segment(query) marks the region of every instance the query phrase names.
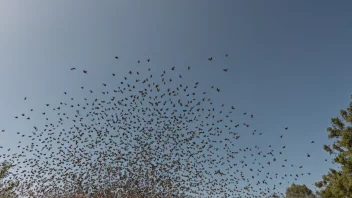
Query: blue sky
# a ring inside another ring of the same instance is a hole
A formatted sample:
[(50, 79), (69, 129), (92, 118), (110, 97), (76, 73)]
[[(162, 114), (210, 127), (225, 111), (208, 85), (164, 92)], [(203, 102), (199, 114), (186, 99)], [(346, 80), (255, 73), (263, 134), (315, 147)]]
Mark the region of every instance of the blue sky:
[[(241, 146), (273, 144), (279, 147), (286, 145), (285, 158), (301, 163), (305, 168), (305, 172), (312, 172), (311, 176), (302, 178), (297, 183), (311, 184), (320, 179), (322, 174), (326, 173), (331, 164), (323, 161), (329, 155), (321, 150), (323, 145), (328, 142), (326, 129), (330, 124), (330, 118), (338, 115), (340, 109), (347, 107), (352, 90), (349, 82), (352, 71), (350, 56), (352, 49), (351, 2), (347, 1), (332, 2), (326, 1), (187, 1), (91, 1), (49, 1), (40, 0), (31, 2), (17, 1), (0, 1), (0, 88), (1, 92), (0, 105), (0, 127), (9, 131), (0, 135), (0, 145), (7, 147), (17, 142), (15, 131), (25, 131), (33, 126), (33, 122), (15, 122), (13, 117), (32, 108), (42, 110), (45, 103), (57, 103), (65, 98), (61, 92), (66, 91), (74, 97), (80, 97), (80, 86), (99, 88), (103, 81), (109, 84), (111, 72), (115, 72), (118, 77), (122, 77), (130, 70), (145, 70), (147, 66), (155, 70), (165, 70), (171, 66), (184, 67), (191, 65), (194, 70), (186, 75), (184, 83), (190, 83), (196, 80), (207, 86), (214, 83), (221, 88), (221, 93), (212, 97), (218, 103), (235, 104), (239, 111), (254, 113), (255, 117), (253, 125), (265, 134), (262, 138), (251, 139), (241, 142)], [(69, 71), (71, 67), (88, 70), (90, 75), (89, 79)], [(137, 64), (137, 60), (145, 61), (149, 56), (152, 60), (150, 65)], [(215, 59), (210, 64), (207, 58), (211, 56)], [(118, 62), (113, 58), (116, 54), (120, 57)], [(307, 152), (311, 154), (311, 159), (305, 158)], [(230, 72), (224, 73), (222, 68), (228, 68)], [(225, 53), (229, 54), (228, 59), (223, 58)], [(33, 117), (34, 124), (40, 118)], [(282, 130), (286, 126), (290, 127), (288, 131)], [(278, 137), (284, 133), (284, 140)], [(27, 95), (28, 101), (22, 100)], [(316, 144), (309, 144), (314, 139)]]

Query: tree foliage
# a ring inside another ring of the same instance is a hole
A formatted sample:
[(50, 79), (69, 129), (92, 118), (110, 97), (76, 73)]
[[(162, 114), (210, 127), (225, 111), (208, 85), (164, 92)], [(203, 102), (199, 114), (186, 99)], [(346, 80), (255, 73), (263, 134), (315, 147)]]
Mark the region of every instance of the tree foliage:
[(277, 194), (275, 193), (269, 196), (271, 197), (268, 198), (279, 198), (281, 197)]
[(316, 197), (312, 191), (305, 185), (297, 185), (293, 183), (291, 186), (286, 189), (286, 198), (314, 198)]
[(4, 181), (7, 176), (9, 175), (9, 171), (12, 166), (11, 164), (6, 161), (5, 161), (1, 163), (0, 172), (0, 198), (3, 198), (16, 197), (16, 193), (14, 191), (17, 186), (18, 186), (19, 182), (15, 181), (7, 181), (9, 180)]
[(335, 155), (334, 162), (341, 165), (341, 170), (336, 170), (331, 168), (328, 174), (323, 176), (322, 181), (315, 183), (316, 186), (322, 190), (318, 193), (324, 198), (341, 198), (352, 197), (352, 102), (350, 102), (349, 107), (345, 110), (341, 110), (340, 113), (341, 117), (332, 118), (332, 127), (328, 127), (327, 130), (329, 133), (329, 139), (335, 139), (334, 143), (330, 146), (324, 144), (324, 150), (331, 154)]

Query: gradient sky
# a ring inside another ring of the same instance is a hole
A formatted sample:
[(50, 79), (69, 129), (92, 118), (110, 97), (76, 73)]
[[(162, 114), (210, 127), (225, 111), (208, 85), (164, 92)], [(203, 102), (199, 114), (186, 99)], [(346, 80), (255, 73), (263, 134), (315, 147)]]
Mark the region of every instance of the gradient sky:
[[(242, 147), (264, 144), (274, 144), (279, 148), (283, 145), (288, 145), (284, 156), (292, 161), (300, 161), (305, 167), (305, 172), (312, 172), (311, 177), (302, 177), (297, 183), (311, 184), (319, 180), (322, 174), (327, 173), (331, 163), (323, 161), (329, 155), (322, 150), (322, 145), (328, 143), (326, 128), (330, 125), (330, 118), (339, 115), (339, 110), (347, 107), (352, 89), (350, 82), (352, 70), (350, 55), (352, 50), (352, 2), (348, 1), (331, 2), (327, 1), (208, 1), (204, 0), (182, 1), (141, 0), (125, 1), (95, 1), (91, 0), (73, 1), (68, 0), (54, 1), (39, 0), (35, 1), (0, 1), (0, 128), (9, 131), (0, 135), (0, 145), (7, 147), (18, 142), (15, 132), (27, 130), (33, 126), (32, 122), (17, 124), (13, 117), (32, 108), (37, 109), (44, 108), (42, 104), (57, 102), (63, 99), (62, 91), (66, 91), (74, 96), (79, 96), (78, 90), (81, 85), (88, 87), (100, 87), (102, 81), (112, 74), (106, 71), (113, 71), (121, 77), (130, 70), (145, 69), (142, 64), (137, 64), (137, 60), (145, 61), (149, 56), (153, 62), (148, 66), (155, 70), (190, 65), (197, 71), (187, 75), (202, 82), (214, 82), (222, 88), (222, 94), (212, 99), (218, 102), (236, 105), (239, 111), (247, 111), (255, 114), (254, 126), (267, 135), (263, 138), (242, 142)], [(76, 74), (69, 71), (71, 67), (89, 70), (90, 79), (77, 78)], [(211, 56), (215, 59), (211, 63), (206, 59)], [(226, 67), (230, 69), (226, 74), (221, 69)], [(305, 153), (310, 153), (312, 157), (308, 160)], [(229, 53), (229, 57), (225, 61), (224, 53)], [(120, 57), (117, 63), (114, 58), (115, 54)], [(286, 126), (290, 127), (288, 131), (282, 130)], [(284, 140), (278, 137), (284, 133)], [(314, 139), (316, 144), (309, 144)], [(26, 96), (28, 101), (22, 100)]]

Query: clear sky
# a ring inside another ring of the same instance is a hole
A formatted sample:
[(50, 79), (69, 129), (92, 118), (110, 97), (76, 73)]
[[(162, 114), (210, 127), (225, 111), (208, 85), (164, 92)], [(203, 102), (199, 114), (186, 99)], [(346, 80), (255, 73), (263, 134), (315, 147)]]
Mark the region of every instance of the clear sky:
[[(56, 1), (39, 0), (35, 1), (0, 1), (0, 128), (9, 131), (0, 135), (0, 145), (7, 147), (18, 142), (15, 132), (27, 130), (33, 126), (32, 122), (17, 124), (13, 117), (32, 108), (38, 109), (43, 108), (43, 104), (57, 102), (63, 99), (63, 90), (79, 97), (78, 89), (81, 85), (98, 88), (105, 79), (108, 84), (109, 71), (113, 71), (121, 77), (130, 70), (145, 69), (136, 61), (151, 58), (152, 63), (148, 66), (155, 70), (163, 70), (173, 65), (183, 67), (190, 65), (196, 70), (188, 76), (203, 82), (215, 83), (222, 88), (222, 94), (212, 98), (220, 103), (235, 104), (239, 111), (252, 112), (255, 116), (254, 126), (267, 135), (259, 139), (249, 139), (241, 143), (241, 147), (272, 144), (279, 148), (286, 144), (285, 158), (302, 164), (305, 168), (304, 172), (311, 172), (311, 176), (301, 177), (297, 182), (309, 185), (319, 180), (322, 174), (327, 173), (330, 163), (324, 161), (328, 154), (322, 150), (322, 146), (328, 142), (326, 129), (330, 124), (330, 118), (338, 115), (340, 109), (347, 107), (352, 91), (350, 80), (352, 69), (351, 53), (352, 49), (352, 2), (348, 1), (333, 2), (329, 1), (209, 1), (205, 0), (181, 1), (142, 0), (124, 1), (95, 1), (91, 0), (73, 1), (66, 0)], [(72, 67), (89, 70), (90, 79), (79, 78), (68, 69)], [(211, 56), (215, 59), (211, 63), (206, 59)], [(230, 69), (226, 74), (221, 69), (226, 67)], [(117, 63), (114, 58), (117, 54), (120, 58)], [(306, 153), (310, 153), (312, 157), (307, 160)], [(228, 59), (223, 58), (225, 53), (229, 54)], [(284, 139), (278, 138), (284, 133)], [(289, 130), (283, 131), (287, 125)], [(314, 145), (309, 143), (315, 139)], [(22, 100), (26, 95), (27, 101)]]

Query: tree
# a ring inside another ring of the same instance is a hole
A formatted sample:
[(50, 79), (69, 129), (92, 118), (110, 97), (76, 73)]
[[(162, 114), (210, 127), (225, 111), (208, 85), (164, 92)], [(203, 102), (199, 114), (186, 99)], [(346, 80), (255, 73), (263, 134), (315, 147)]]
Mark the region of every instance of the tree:
[(305, 185), (297, 185), (293, 183), (291, 186), (286, 189), (286, 198), (314, 198), (316, 197), (312, 191)]
[(5, 161), (1, 163), (0, 172), (0, 198), (16, 197), (16, 192), (15, 194), (14, 189), (18, 186), (19, 182), (9, 181), (5, 181), (4, 183), (4, 179), (9, 175), (9, 170), (12, 166), (11, 164), (6, 161)]
[(271, 197), (268, 198), (280, 198), (280, 196), (275, 193), (269, 196)]
[(349, 107), (345, 110), (340, 111), (341, 118), (337, 117), (331, 119), (332, 123), (332, 127), (328, 127), (327, 130), (329, 133), (329, 139), (336, 139), (332, 145), (332, 147), (324, 144), (324, 150), (330, 153), (335, 155), (334, 162), (341, 165), (341, 170), (336, 170), (331, 168), (328, 174), (322, 177), (323, 180), (314, 184), (322, 190), (318, 193), (324, 198), (341, 198), (352, 197), (352, 102), (350, 102)]

